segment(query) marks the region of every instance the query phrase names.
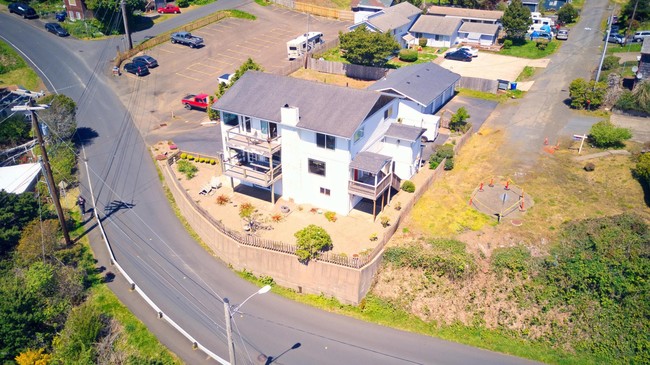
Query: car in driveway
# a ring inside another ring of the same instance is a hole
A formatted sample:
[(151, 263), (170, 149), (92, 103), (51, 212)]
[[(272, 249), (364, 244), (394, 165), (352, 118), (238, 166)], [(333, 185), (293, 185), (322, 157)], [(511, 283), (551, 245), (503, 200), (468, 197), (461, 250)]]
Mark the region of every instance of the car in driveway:
[(472, 55), (463, 50), (456, 50), (458, 51), (448, 52), (444, 55), (444, 59), (456, 60), (468, 62), (471, 62), (473, 57)]
[(169, 13), (178, 14), (181, 12), (179, 7), (173, 4), (168, 4), (164, 7), (161, 7), (157, 9), (157, 12), (162, 14), (163, 13)]
[(38, 17), (38, 16), (35, 10), (31, 7), (26, 4), (18, 2), (16, 2), (8, 4), (8, 9), (10, 13), (14, 13), (18, 15), (23, 16), (23, 18), (34, 18)]
[(55, 12), (55, 17), (57, 21), (61, 22), (65, 21), (65, 20), (67, 16), (67, 12), (64, 10), (61, 11), (56, 13)]
[(569, 31), (568, 29), (560, 29), (557, 31), (556, 38), (556, 39), (561, 40), (566, 40), (568, 39)]
[(136, 62), (131, 62), (124, 65), (124, 71), (131, 73), (137, 76), (144, 76), (149, 74), (150, 73), (148, 68), (145, 64)]
[(158, 64), (157, 60), (152, 57), (148, 55), (140, 55), (142, 56), (133, 57), (132, 62), (144, 64), (145, 65), (149, 68), (153, 68), (158, 66)]
[(69, 34), (66, 29), (61, 26), (60, 24), (56, 23), (45, 23), (44, 28), (49, 32), (55, 34), (61, 37), (69, 36)]
[(469, 54), (473, 57), (477, 57), (479, 52), (479, 50), (470, 46), (462, 46), (458, 48), (452, 48), (448, 49), (448, 52), (452, 52), (452, 53), (457, 51), (460, 50), (464, 51)]
[(625, 44), (625, 37), (619, 34), (612, 34), (610, 33), (609, 37), (605, 37), (603, 40), (607, 39), (607, 42), (610, 43), (621, 44)]
[(643, 41), (646, 37), (650, 37), (650, 30), (647, 30), (643, 31), (636, 31), (632, 38), (632, 41), (635, 42), (643, 42)]

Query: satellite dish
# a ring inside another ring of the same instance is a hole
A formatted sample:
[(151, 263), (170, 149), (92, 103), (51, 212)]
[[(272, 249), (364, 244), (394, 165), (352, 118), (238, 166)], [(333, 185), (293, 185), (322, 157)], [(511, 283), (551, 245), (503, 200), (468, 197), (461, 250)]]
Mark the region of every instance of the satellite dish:
[(636, 75), (637, 79), (641, 79), (643, 78), (643, 74), (640, 72), (639, 71)]
[(638, 71), (638, 67), (637, 66), (633, 66), (631, 70), (632, 70), (632, 72), (636, 73)]

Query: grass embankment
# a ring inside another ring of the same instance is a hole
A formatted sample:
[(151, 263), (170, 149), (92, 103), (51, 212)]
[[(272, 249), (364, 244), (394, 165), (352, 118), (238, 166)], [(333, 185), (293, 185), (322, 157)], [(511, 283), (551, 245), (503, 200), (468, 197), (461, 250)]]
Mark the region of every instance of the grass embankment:
[(45, 88), (44, 85), (38, 76), (27, 64), (17, 52), (12, 49), (9, 45), (4, 42), (0, 41), (0, 87), (5, 87), (13, 85), (19, 85), (31, 90), (41, 90)]

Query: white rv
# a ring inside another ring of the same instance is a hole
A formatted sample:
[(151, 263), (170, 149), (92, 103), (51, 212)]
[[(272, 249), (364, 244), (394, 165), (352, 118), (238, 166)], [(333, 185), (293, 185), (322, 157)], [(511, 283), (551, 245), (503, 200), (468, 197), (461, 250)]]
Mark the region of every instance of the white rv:
[(287, 49), (289, 61), (295, 59), (312, 50), (315, 45), (323, 43), (323, 33), (319, 32), (308, 32), (294, 39), (287, 42)]

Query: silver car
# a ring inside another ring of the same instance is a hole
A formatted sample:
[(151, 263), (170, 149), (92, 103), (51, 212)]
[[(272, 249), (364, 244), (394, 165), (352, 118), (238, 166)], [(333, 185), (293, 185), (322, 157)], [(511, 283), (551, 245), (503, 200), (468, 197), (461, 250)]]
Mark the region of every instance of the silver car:
[(567, 29), (560, 29), (557, 31), (556, 38), (558, 40), (567, 40), (568, 38), (569, 30)]

